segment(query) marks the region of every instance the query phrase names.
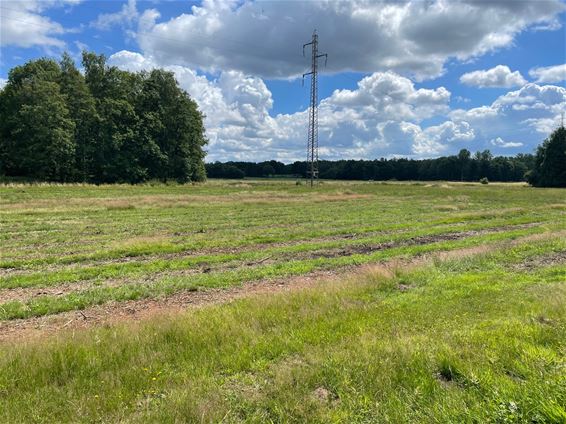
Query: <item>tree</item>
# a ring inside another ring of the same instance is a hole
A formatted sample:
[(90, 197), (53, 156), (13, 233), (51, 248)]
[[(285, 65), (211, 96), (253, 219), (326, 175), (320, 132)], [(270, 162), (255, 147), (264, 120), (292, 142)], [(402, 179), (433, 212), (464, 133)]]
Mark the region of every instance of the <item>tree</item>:
[(232, 179), (242, 179), (245, 177), (245, 173), (237, 167), (233, 165), (222, 165), (223, 167), (222, 172), (223, 178)]
[(465, 149), (461, 149), (458, 155), (458, 159), (460, 168), (460, 180), (464, 182), (464, 175), (469, 165), (471, 154), (469, 150)]
[(141, 130), (145, 138), (147, 148), (144, 155), (144, 161), (150, 172), (151, 177), (166, 180), (171, 177), (179, 182), (198, 181), (203, 181), (206, 177), (203, 160), (205, 154), (202, 148), (207, 142), (204, 136), (204, 127), (202, 117), (196, 104), (185, 91), (180, 88), (172, 73), (162, 70), (154, 70), (147, 74), (142, 74), (142, 89), (136, 104), (136, 111), (141, 119)]
[(106, 57), (84, 52), (83, 57), (83, 65), (85, 69), (85, 80), (90, 91), (94, 98), (98, 117), (95, 130), (96, 147), (90, 160), (91, 166), (91, 181), (98, 183), (106, 183), (123, 182), (136, 183), (147, 180), (150, 176), (147, 166), (147, 153), (155, 151), (152, 138), (144, 131), (144, 123), (134, 107), (137, 97), (142, 90), (143, 76), (120, 70), (115, 67), (106, 66)]
[(12, 152), (16, 168), (20, 169), (24, 175), (38, 179), (62, 181), (68, 181), (72, 179), (75, 152), (74, 139), (73, 135), (75, 126), (70, 118), (68, 109), (56, 83), (39, 80), (23, 86), (19, 93), (25, 100), (17, 112), (12, 135), (15, 141)]
[(566, 187), (566, 128), (560, 125), (537, 149), (535, 160), (535, 167), (529, 175), (527, 179), (530, 184), (537, 187)]
[(198, 109), (198, 105), (188, 95), (185, 91), (181, 91), (182, 95), (179, 102), (178, 121), (178, 129), (179, 139), (174, 151), (171, 156), (175, 165), (173, 167), (174, 176), (179, 182), (190, 181), (203, 181), (207, 178), (204, 163), (204, 158), (206, 154), (204, 147), (208, 142), (204, 132), (203, 116)]
[(0, 91), (0, 173), (10, 176), (20, 176), (62, 181), (86, 181), (98, 183), (128, 182), (137, 183), (151, 178), (174, 179), (180, 182), (201, 181), (206, 178), (204, 163), (206, 139), (204, 132), (203, 117), (194, 101), (179, 86), (172, 73), (161, 70), (137, 73), (128, 72), (107, 65), (105, 56), (83, 51), (84, 78), (66, 52), (59, 63), (49, 59), (35, 60), (11, 69), (6, 87)]
[(267, 163), (264, 163), (261, 170), (262, 176), (267, 177), (269, 177), (275, 174), (275, 169), (270, 163), (266, 162)]
[(72, 179), (75, 153), (74, 136), (75, 125), (70, 116), (64, 97), (60, 91), (58, 81), (61, 71), (57, 63), (48, 59), (40, 59), (15, 68), (10, 71), (8, 82), (2, 96), (2, 116), (0, 153), (2, 165), (7, 175), (30, 177), (45, 180), (68, 181)]
[(86, 84), (84, 76), (79, 72), (70, 56), (65, 52), (60, 63), (61, 71), (59, 82), (61, 92), (65, 98), (66, 104), (72, 119), (75, 125), (74, 137), (75, 143), (75, 168), (76, 172), (75, 179), (81, 181), (87, 181), (92, 173), (93, 167), (92, 161), (96, 150), (96, 130), (99, 123), (99, 117), (97, 114), (95, 100)]

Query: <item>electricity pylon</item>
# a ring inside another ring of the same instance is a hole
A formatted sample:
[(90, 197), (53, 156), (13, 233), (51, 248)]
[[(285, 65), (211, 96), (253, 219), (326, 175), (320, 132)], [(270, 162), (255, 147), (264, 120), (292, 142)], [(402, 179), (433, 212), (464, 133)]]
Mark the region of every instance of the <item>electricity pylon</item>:
[(312, 56), (311, 71), (303, 74), (303, 86), (305, 76), (311, 75), (311, 83), (308, 132), (307, 143), (307, 179), (310, 175), (310, 182), (311, 188), (314, 184), (314, 180), (318, 178), (319, 173), (318, 164), (318, 59), (325, 56), (325, 66), (326, 66), (328, 54), (318, 54), (318, 36), (315, 29), (312, 36), (312, 41), (303, 45), (303, 56), (305, 56), (305, 47), (311, 45)]

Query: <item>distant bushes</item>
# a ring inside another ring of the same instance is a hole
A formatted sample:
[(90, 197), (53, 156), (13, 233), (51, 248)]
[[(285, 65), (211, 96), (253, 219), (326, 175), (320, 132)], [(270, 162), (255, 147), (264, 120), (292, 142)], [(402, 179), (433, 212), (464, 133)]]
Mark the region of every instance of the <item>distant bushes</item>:
[(205, 179), (204, 156), (203, 148), (206, 143), (202, 118), (196, 103), (178, 85), (172, 73), (162, 70), (134, 73), (107, 66), (104, 56), (83, 52), (84, 76), (76, 67), (69, 55), (65, 54), (60, 63), (50, 59), (38, 59), (14, 68), (10, 71), (7, 84), (0, 92), (0, 175), (44, 181), (110, 183), (120, 182), (139, 183), (150, 179), (186, 181), (201, 181)]

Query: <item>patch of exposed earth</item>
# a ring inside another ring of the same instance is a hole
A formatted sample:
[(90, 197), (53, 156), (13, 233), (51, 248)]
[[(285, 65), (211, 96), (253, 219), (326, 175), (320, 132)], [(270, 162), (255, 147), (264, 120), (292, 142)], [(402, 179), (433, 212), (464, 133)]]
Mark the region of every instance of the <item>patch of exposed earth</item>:
[(566, 250), (564, 251), (550, 252), (546, 254), (530, 257), (515, 265), (513, 269), (517, 271), (531, 271), (540, 268), (548, 267), (556, 265), (566, 264)]

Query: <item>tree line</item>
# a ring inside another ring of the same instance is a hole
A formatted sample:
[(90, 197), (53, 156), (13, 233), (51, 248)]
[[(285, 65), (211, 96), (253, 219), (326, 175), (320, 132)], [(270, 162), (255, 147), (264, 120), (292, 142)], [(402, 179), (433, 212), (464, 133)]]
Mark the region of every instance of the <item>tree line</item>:
[(204, 163), (206, 139), (204, 131), (203, 118), (196, 103), (179, 86), (172, 73), (157, 69), (150, 72), (128, 72), (108, 65), (104, 56), (83, 51), (82, 59), (83, 73), (79, 71), (68, 54), (64, 54), (60, 62), (44, 58), (31, 61), (10, 70), (7, 84), (0, 92), (0, 175), (47, 181), (104, 183), (126, 182), (137, 183), (152, 179), (166, 180), (173, 179), (180, 182), (201, 181), (206, 178)]
[[(494, 157), (489, 150), (478, 152), (472, 155), (470, 151), (463, 149), (457, 155), (418, 160), (401, 158), (396, 159), (357, 160), (319, 161), (319, 177), (325, 179), (354, 180), (435, 180), (470, 181), (478, 181), (483, 178), (493, 181), (511, 182), (516, 181), (524, 181), (528, 172), (533, 170), (535, 163), (535, 156), (528, 154), (519, 154), (514, 157)], [(259, 163), (249, 162), (216, 162), (206, 164), (207, 175), (212, 178), (270, 177), (275, 176), (301, 178), (305, 176), (307, 167), (306, 161), (298, 161), (290, 164), (286, 164), (273, 160)]]

